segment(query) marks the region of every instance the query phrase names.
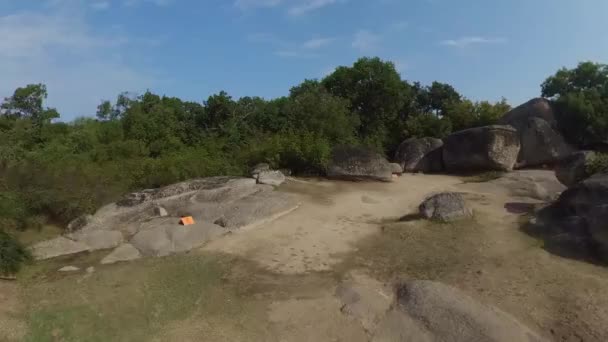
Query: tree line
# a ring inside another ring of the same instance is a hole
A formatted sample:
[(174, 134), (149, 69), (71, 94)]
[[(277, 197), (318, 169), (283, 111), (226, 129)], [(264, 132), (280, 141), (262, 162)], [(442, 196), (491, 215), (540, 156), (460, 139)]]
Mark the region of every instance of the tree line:
[[(306, 80), (289, 90), (289, 95), (269, 100), (258, 97), (233, 98), (223, 91), (199, 103), (147, 92), (138, 96), (127, 93), (120, 94), (115, 101), (104, 101), (98, 106), (96, 118), (82, 117), (69, 122), (59, 122), (60, 112), (44, 105), (48, 90), (40, 83), (16, 89), (12, 96), (5, 99), (0, 106), (0, 229), (6, 231), (36, 228), (48, 223), (63, 225), (81, 214), (93, 212), (102, 205), (116, 200), (124, 193), (138, 189), (156, 187), (192, 178), (219, 175), (245, 175), (251, 166), (260, 162), (269, 162), (273, 167), (290, 169), (297, 174), (324, 174), (333, 146), (345, 144), (368, 146), (390, 157), (402, 141), (411, 137), (444, 137), (454, 131), (495, 123), (510, 107), (504, 99), (496, 103), (485, 101), (475, 102), (465, 98), (451, 85), (438, 82), (426, 85), (402, 79), (393, 63), (376, 58), (361, 58), (351, 66), (340, 67), (322, 80)], [(580, 147), (605, 142), (608, 129), (608, 66), (587, 62), (573, 69), (561, 69), (542, 84), (542, 95), (553, 99), (565, 137)]]

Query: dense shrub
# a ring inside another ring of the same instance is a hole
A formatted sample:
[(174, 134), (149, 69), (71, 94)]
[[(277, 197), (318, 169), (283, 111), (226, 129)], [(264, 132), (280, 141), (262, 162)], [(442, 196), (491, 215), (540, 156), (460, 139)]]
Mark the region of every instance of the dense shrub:
[(585, 166), (587, 174), (591, 175), (599, 173), (603, 173), (608, 172), (608, 154), (596, 153), (588, 162)]
[(25, 262), (31, 260), (31, 256), (27, 250), (12, 236), (4, 231), (0, 230), (0, 276), (4, 276), (16, 274), (20, 269), (21, 265)]

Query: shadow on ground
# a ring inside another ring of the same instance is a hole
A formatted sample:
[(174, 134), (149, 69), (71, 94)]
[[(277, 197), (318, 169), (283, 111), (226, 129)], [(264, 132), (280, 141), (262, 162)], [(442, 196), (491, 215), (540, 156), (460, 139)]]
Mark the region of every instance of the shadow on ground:
[(561, 209), (553, 205), (547, 206), (538, 210), (532, 206), (521, 203), (506, 203), (505, 208), (510, 212), (523, 214), (525, 213), (532, 214), (531, 219), (523, 223), (520, 228), (521, 231), (535, 238), (540, 239), (543, 243), (542, 248), (548, 252), (561, 257), (582, 261), (598, 265), (608, 265), (606, 262), (601, 260), (598, 246), (590, 237), (585, 220), (579, 217), (565, 215)]

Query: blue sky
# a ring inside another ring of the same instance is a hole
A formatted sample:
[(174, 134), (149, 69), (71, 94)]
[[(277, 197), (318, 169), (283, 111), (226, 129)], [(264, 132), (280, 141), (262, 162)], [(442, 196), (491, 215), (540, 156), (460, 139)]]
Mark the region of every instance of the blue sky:
[(451, 83), (465, 96), (474, 100), (497, 100), (504, 96), (514, 105), (539, 95), (541, 82), (561, 66), (572, 67), (584, 59), (608, 63), (608, 0), (199, 0), (0, 0), (0, 96), (10, 95), (17, 86), (35, 82), (47, 83), (49, 93), (48, 104), (59, 109), (65, 121), (81, 115), (93, 115), (97, 104), (103, 99), (114, 99), (122, 90), (140, 93), (147, 90), (200, 102), (222, 89), (236, 97), (254, 95), (269, 98), (286, 95), (289, 89), (306, 78), (321, 78), (340, 65), (350, 65), (360, 56), (377, 56), (394, 62), (404, 79), (429, 83), (435, 80)]

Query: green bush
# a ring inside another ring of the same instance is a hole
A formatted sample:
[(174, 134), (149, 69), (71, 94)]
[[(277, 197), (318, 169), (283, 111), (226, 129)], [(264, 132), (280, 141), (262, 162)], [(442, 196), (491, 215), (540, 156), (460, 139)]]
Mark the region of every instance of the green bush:
[(596, 153), (588, 162), (585, 167), (588, 174), (591, 175), (599, 173), (603, 173), (608, 172), (608, 154)]
[(20, 269), (23, 263), (31, 260), (31, 256), (27, 250), (12, 236), (4, 231), (0, 230), (0, 276), (12, 275), (17, 273)]

